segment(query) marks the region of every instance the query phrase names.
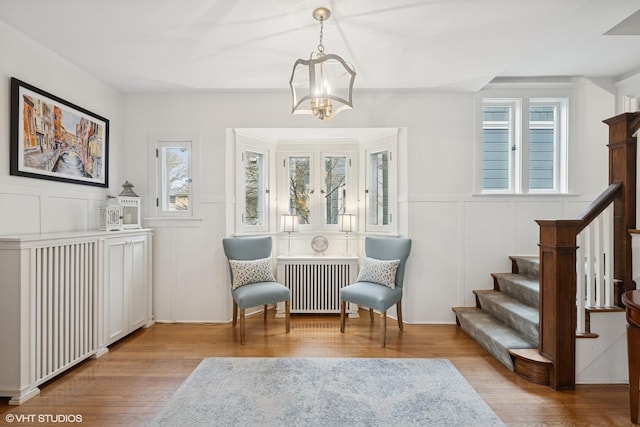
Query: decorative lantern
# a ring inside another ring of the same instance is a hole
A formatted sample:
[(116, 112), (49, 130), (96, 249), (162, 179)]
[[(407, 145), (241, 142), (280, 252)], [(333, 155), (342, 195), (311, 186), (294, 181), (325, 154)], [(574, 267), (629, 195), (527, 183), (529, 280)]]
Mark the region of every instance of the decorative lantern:
[(140, 210), (141, 204), (141, 199), (132, 189), (134, 186), (126, 180), (123, 186), (123, 190), (117, 198), (119, 203), (123, 209), (123, 229), (137, 229), (141, 228), (141, 214)]
[(323, 37), (324, 22), (330, 17), (331, 13), (329, 9), (323, 7), (313, 10), (313, 18), (320, 22), (320, 32), (318, 52), (313, 52), (308, 60), (298, 59), (294, 64), (289, 84), (292, 92), (292, 114), (312, 114), (320, 120), (329, 121), (340, 112), (352, 108), (353, 104), (352, 99), (353, 86), (356, 74), (354, 66), (335, 54), (328, 54), (324, 52)]
[(115, 231), (123, 229), (123, 207), (114, 196), (107, 196), (106, 200), (100, 208), (100, 215), (99, 226), (101, 230), (108, 231)]

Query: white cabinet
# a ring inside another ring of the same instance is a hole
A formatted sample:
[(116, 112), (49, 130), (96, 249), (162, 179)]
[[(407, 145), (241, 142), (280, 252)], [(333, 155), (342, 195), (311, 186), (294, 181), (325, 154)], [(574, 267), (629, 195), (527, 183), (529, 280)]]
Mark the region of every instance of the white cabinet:
[(100, 231), (0, 236), (0, 396), (10, 397), (9, 404), (21, 404), (39, 393), (39, 385), (51, 379), (89, 357), (98, 357), (108, 351), (106, 346), (141, 326), (153, 324), (151, 300), (151, 260), (152, 230), (139, 229), (128, 231)]
[(106, 346), (143, 326), (150, 326), (153, 322), (151, 304), (151, 259), (150, 255), (151, 235), (147, 230), (138, 232), (130, 232), (125, 235), (105, 239), (104, 246), (104, 253), (106, 318), (105, 325)]

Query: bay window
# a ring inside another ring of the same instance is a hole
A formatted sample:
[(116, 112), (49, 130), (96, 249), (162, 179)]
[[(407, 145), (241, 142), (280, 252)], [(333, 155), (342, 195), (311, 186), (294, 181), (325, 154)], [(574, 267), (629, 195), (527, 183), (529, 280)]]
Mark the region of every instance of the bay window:
[[(341, 135), (342, 130), (295, 130), (294, 134), (312, 135), (315, 139), (299, 138), (285, 138), (281, 140), (263, 135), (273, 135), (275, 130), (251, 129), (236, 129), (229, 133), (228, 143), (235, 159), (233, 183), (228, 189), (235, 188), (234, 201), (235, 220), (231, 231), (235, 234), (278, 233), (282, 231), (281, 221), (283, 214), (296, 215), (299, 241), (306, 239), (305, 233), (326, 233), (330, 238), (343, 239), (341, 221), (348, 217), (353, 232), (364, 233), (395, 234), (399, 232), (397, 212), (398, 206), (398, 185), (396, 159), (399, 132), (397, 128), (363, 129), (364, 138), (349, 138)], [(318, 137), (318, 133), (330, 135), (326, 140)], [(292, 135), (292, 129), (283, 129), (283, 134)], [(353, 133), (353, 129), (346, 129), (345, 134)]]

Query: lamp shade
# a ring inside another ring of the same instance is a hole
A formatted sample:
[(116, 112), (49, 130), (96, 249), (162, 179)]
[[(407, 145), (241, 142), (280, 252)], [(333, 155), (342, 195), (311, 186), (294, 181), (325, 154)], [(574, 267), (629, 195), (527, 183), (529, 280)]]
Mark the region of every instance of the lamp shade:
[(355, 229), (355, 214), (343, 213), (338, 215), (338, 221), (339, 227), (341, 232), (353, 232)]
[(282, 231), (287, 232), (299, 232), (299, 219), (297, 215), (293, 214), (282, 214)]

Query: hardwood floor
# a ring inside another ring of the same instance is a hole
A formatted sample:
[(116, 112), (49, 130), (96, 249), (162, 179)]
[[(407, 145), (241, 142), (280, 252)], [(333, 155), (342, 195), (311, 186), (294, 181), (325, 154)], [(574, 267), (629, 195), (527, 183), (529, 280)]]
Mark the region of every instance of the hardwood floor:
[[(379, 323), (370, 326), (367, 312), (362, 312), (360, 319), (348, 319), (345, 334), (339, 333), (339, 316), (292, 316), (290, 334), (284, 334), (284, 319), (275, 319), (270, 311), (267, 326), (262, 324), (262, 315), (247, 318), (246, 345), (240, 346), (238, 328), (232, 329), (231, 324), (159, 324), (140, 330), (111, 346), (109, 353), (98, 359), (91, 359), (44, 385), (41, 394), (20, 406), (10, 406), (4, 397), (0, 403), (0, 426), (46, 425), (37, 416), (80, 415), (83, 421), (72, 424), (86, 426), (140, 426), (150, 421), (204, 357), (341, 357), (448, 358), (507, 426), (631, 426), (629, 415), (628, 390), (627, 385), (600, 385), (578, 386), (575, 391), (557, 392), (521, 379), (505, 368), (455, 325), (405, 325), (404, 332), (399, 332), (395, 321), (388, 321), (387, 348), (379, 348)], [(21, 415), (36, 421), (31, 423), (17, 421)]]

